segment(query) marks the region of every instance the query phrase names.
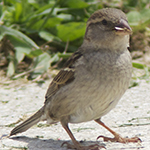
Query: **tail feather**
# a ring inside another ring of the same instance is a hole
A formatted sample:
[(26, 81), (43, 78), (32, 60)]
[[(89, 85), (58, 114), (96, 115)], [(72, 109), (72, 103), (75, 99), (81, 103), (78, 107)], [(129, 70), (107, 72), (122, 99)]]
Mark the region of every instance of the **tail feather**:
[(41, 116), (43, 115), (43, 107), (32, 116), (25, 121), (19, 125), (17, 126), (11, 131), (10, 136), (20, 133), (21, 133), (27, 130), (31, 127), (36, 124), (41, 120)]

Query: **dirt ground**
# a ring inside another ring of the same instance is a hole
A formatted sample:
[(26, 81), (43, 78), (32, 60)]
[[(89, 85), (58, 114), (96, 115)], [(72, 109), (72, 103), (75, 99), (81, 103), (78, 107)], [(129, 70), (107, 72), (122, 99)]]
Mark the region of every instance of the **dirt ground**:
[[(125, 94), (119, 102), (116, 108), (102, 118), (102, 121), (114, 130), (124, 137), (131, 137), (138, 136), (142, 141), (142, 143), (131, 143), (125, 144), (117, 143), (105, 142), (101, 139), (97, 140), (96, 139), (99, 135), (103, 135), (111, 137), (113, 136), (105, 129), (93, 121), (85, 123), (77, 124), (70, 124), (70, 127), (74, 134), (77, 139), (82, 142), (82, 144), (88, 145), (96, 143), (105, 146), (109, 150), (150, 150), (150, 83), (146, 83), (145, 81), (140, 81), (138, 86), (128, 89)], [(50, 81), (46, 81), (46, 83), (40, 85), (36, 83), (27, 83), (20, 86), (11, 87), (3, 86), (0, 89), (0, 137), (3, 135), (9, 134), (13, 127), (22, 120), (24, 120), (39, 109), (43, 105), (44, 99), (45, 94)], [(10, 138), (4, 138), (0, 140), (0, 150), (66, 150), (65, 146), (61, 147), (61, 144), (66, 141), (71, 142), (71, 141), (67, 134), (64, 130), (59, 123), (54, 125), (49, 126), (44, 122), (40, 122), (39, 124), (34, 126), (25, 132), (17, 135)]]

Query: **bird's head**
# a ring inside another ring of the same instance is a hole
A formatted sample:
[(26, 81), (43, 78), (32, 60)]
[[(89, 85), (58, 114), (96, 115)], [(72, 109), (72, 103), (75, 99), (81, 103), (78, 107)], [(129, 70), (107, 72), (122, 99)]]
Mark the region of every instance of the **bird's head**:
[(112, 8), (105, 8), (97, 11), (93, 14), (91, 16), (88, 20), (87, 22), (87, 26), (85, 36), (85, 43), (88, 43), (104, 49), (107, 47), (112, 49), (112, 46), (115, 50), (116, 49), (120, 48), (120, 43), (124, 48), (124, 46), (128, 47), (129, 45), (129, 36), (132, 32), (132, 30), (129, 25), (125, 13), (118, 9)]

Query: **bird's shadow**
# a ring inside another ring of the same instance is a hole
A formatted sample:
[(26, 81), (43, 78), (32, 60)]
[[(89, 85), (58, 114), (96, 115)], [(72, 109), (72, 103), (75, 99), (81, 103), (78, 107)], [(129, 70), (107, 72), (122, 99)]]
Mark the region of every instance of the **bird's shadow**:
[[(69, 141), (60, 140), (46, 139), (32, 138), (24, 136), (17, 136), (15, 137), (11, 137), (10, 139), (19, 141), (27, 143), (27, 148), (30, 150), (42, 150), (40, 149), (45, 150), (67, 150), (67, 148), (65, 144), (62, 146), (63, 143), (68, 142), (69, 144), (73, 144), (72, 143), (69, 139)], [(98, 144), (102, 146), (106, 146), (105, 145), (104, 143), (100, 143), (100, 144), (94, 141), (81, 141), (79, 142), (83, 145), (91, 145)]]

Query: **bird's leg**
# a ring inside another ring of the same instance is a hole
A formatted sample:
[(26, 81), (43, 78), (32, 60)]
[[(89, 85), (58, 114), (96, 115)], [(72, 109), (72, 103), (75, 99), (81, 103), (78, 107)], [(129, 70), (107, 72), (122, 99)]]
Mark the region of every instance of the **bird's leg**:
[(62, 146), (65, 144), (67, 145), (67, 148), (72, 149), (80, 149), (81, 147), (79, 143), (75, 138), (70, 130), (68, 126), (69, 125), (62, 122), (61, 123), (63, 127), (66, 131), (70, 137), (74, 145), (72, 145), (66, 142), (63, 143)]
[(63, 127), (66, 131), (70, 137), (73, 143), (73, 145), (68, 143), (69, 142), (65, 142), (61, 145), (64, 146), (62, 145), (67, 145), (68, 150), (69, 149), (84, 150), (100, 150), (102, 148), (106, 148), (102, 146), (100, 146), (97, 144), (92, 145), (88, 146), (81, 146), (80, 144), (75, 138), (70, 130), (68, 126), (69, 125), (62, 122), (61, 123)]
[(136, 137), (130, 138), (124, 138), (122, 137), (117, 133), (104, 124), (100, 119), (95, 120), (97, 123), (101, 125), (114, 135), (114, 138), (104, 137), (106, 136), (100, 136), (96, 139), (98, 139), (102, 137), (104, 140), (105, 141), (118, 142), (122, 143), (135, 142), (142, 142), (140, 138)]

